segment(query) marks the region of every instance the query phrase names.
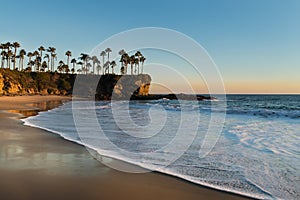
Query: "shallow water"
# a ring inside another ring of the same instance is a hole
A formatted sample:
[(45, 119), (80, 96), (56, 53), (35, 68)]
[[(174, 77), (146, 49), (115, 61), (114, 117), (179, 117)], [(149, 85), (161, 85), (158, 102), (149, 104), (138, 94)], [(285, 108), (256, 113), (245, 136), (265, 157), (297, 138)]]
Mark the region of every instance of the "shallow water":
[[(294, 95), (228, 95), (227, 100), (227, 106), (225, 110), (221, 105), (224, 99), (220, 97), (215, 101), (192, 102), (188, 101), (132, 101), (127, 109), (128, 102), (79, 102), (67, 103), (60, 107), (38, 115), (24, 119), (26, 125), (39, 127), (60, 135), (66, 139), (85, 145), (96, 150), (99, 154), (126, 161), (149, 169), (176, 176), (198, 184), (262, 199), (300, 199), (300, 96)], [(207, 138), (213, 141), (217, 135), (210, 135), (206, 138), (209, 122), (213, 112), (221, 116), (224, 112), (227, 114), (224, 126), (215, 146), (206, 157), (198, 156), (203, 143)], [(78, 113), (75, 117), (76, 128), (73, 113)], [(169, 143), (174, 148), (167, 148)]]

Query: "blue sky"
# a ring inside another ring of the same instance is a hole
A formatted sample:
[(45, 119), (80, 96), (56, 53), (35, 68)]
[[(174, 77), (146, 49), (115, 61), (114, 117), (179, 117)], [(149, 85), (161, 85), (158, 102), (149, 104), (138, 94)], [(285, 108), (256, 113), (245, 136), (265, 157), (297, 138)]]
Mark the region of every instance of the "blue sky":
[(0, 24), (0, 42), (13, 41), (19, 41), (24, 49), (33, 50), (42, 45), (46, 47), (55, 45), (62, 60), (65, 50), (71, 50), (76, 57), (82, 52), (88, 52), (96, 45), (112, 35), (129, 29), (148, 26), (170, 28), (181, 32), (193, 38), (205, 48), (218, 66), (224, 80), (226, 88), (230, 93), (300, 93), (300, 11), (300, 1), (294, 0), (202, 0), (188, 1), (169, 0), (151, 1), (76, 1), (58, 0), (46, 1), (15, 1), (1, 1)]

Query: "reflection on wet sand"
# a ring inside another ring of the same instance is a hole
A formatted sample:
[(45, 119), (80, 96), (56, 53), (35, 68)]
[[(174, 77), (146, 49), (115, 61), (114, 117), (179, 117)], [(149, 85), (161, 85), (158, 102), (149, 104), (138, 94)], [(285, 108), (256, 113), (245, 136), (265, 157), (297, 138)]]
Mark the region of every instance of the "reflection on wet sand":
[(12, 110), (7, 110), (10, 112), (14, 113), (18, 113), (24, 116), (24, 117), (28, 117), (37, 115), (40, 112), (47, 111), (52, 109), (61, 105), (67, 101), (57, 100), (52, 100), (50, 101), (40, 102), (28, 104), (26, 104), (30, 109)]

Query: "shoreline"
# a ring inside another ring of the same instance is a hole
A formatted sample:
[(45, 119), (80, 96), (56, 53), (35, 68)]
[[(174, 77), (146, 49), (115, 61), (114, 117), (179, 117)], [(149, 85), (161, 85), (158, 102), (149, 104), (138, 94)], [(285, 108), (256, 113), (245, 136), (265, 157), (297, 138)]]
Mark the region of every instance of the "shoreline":
[[(4, 100), (0, 96), (0, 121), (1, 125), (0, 136), (1, 140), (0, 157), (0, 161), (4, 160), (5, 165), (0, 167), (0, 176), (4, 177), (0, 184), (0, 197), (6, 197), (5, 194), (11, 199), (39, 199), (39, 195), (36, 196), (36, 192), (46, 195), (46, 198), (83, 199), (83, 198), (94, 199), (104, 198), (105, 199), (155, 199), (159, 198), (176, 199), (197, 199), (201, 198), (210, 199), (250, 199), (244, 196), (199, 185), (178, 177), (158, 172), (154, 172), (143, 174), (128, 174), (111, 169), (105, 166), (91, 156), (84, 147), (73, 142), (65, 139), (58, 135), (44, 130), (23, 125), (19, 118), (20, 114), (6, 112), (9, 110), (38, 110), (33, 103), (40, 102), (44, 102), (50, 99), (53, 101), (60, 99), (69, 101), (64, 97), (50, 96), (40, 96), (28, 98), (23, 96), (23, 100), (17, 100), (21, 97), (7, 97), (15, 99), (13, 104)], [(16, 189), (23, 191), (19, 194), (15, 193), (16, 185), (22, 181), (26, 182), (26, 186), (20, 187)], [(12, 145), (23, 149), (21, 153), (17, 151), (13, 153), (8, 153)], [(18, 138), (16, 141), (10, 138)], [(23, 130), (21, 134), (18, 130)], [(29, 134), (24, 137), (24, 133)], [(59, 184), (62, 188), (58, 189)], [(85, 191), (82, 193), (77, 193), (81, 191)], [(53, 191), (53, 187), (57, 189)], [(118, 193), (114, 192), (118, 189)], [(8, 151), (7, 155), (4, 154)]]

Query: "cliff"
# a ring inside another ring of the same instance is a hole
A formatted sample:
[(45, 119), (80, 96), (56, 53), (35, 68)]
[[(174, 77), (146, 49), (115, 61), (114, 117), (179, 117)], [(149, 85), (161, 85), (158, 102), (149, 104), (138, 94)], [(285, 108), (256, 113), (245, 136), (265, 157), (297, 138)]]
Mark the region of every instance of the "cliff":
[(0, 69), (0, 95), (49, 95), (53, 94), (58, 95), (72, 95), (74, 84), (76, 85), (77, 96), (85, 97), (89, 97), (93, 94), (95, 94), (94, 90), (96, 89), (96, 99), (99, 100), (108, 100), (113, 96), (117, 99), (127, 99), (131, 96), (147, 96), (149, 93), (149, 89), (151, 81), (151, 77), (148, 75), (101, 75), (103, 76), (91, 75), (63, 74), (51, 72), (43, 72), (39, 73), (33, 72), (22, 72), (5, 69)]

